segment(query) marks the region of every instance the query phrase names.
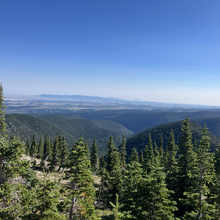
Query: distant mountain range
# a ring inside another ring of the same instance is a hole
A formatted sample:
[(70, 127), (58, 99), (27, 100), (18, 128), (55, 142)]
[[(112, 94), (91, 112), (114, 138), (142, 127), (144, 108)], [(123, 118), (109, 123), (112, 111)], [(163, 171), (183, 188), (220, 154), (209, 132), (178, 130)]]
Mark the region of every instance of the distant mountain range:
[(111, 97), (104, 98), (106, 97), (93, 96), (77, 95), (59, 95), (47, 94), (43, 94), (38, 96), (41, 98), (45, 98), (61, 100), (66, 100), (66, 99), (68, 100), (72, 99), (70, 100), (81, 101), (89, 101), (106, 102), (113, 102), (124, 101), (129, 101), (127, 100), (119, 98)]

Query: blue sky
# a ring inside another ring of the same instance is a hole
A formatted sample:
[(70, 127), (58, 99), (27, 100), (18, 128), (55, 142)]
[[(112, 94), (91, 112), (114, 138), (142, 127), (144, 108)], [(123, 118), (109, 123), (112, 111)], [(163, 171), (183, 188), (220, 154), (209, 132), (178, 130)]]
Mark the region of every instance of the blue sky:
[(136, 98), (147, 101), (212, 105), (220, 105), (220, 0), (141, 0), (137, 1), (123, 0), (58, 0), (1, 0), (0, 5), (0, 81), (3, 85), (5, 94), (29, 95), (50, 94), (68, 94), (91, 95), (107, 97), (118, 97), (132, 100)]

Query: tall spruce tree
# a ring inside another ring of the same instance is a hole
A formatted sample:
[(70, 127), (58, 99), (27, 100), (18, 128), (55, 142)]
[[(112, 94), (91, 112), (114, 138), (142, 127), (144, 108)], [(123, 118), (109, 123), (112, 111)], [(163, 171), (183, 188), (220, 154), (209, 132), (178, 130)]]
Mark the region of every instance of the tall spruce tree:
[(98, 155), (98, 148), (96, 142), (96, 138), (94, 138), (94, 142), (93, 142), (90, 155), (91, 167), (92, 172), (96, 174), (96, 173), (98, 169), (98, 164), (99, 160)]
[(211, 185), (211, 189), (212, 199), (213, 202), (216, 206), (216, 214), (215, 212), (216, 218), (214, 219), (220, 219), (220, 144), (219, 144), (217, 149), (215, 153), (214, 154), (214, 161), (215, 173), (214, 180), (212, 184), (209, 185)]
[(60, 151), (59, 146), (60, 146), (59, 144), (60, 138), (56, 137), (54, 143), (52, 153), (52, 158), (50, 162), (50, 169), (51, 171), (55, 171), (56, 167), (59, 167), (60, 163)]
[(67, 163), (67, 159), (69, 154), (67, 146), (68, 146), (68, 145), (65, 140), (65, 138), (63, 135), (62, 140), (62, 146), (60, 152), (60, 165), (58, 171), (60, 171), (61, 167), (65, 166), (63, 165)]
[(107, 192), (108, 196), (108, 201), (111, 202), (109, 201), (113, 202), (115, 197), (115, 194), (118, 194), (120, 198), (122, 192), (123, 182), (123, 177), (122, 172), (120, 159), (120, 155), (116, 148), (113, 152), (112, 154), (111, 165), (111, 170), (109, 173), (108, 188)]
[(166, 181), (167, 187), (170, 191), (171, 190), (175, 191), (176, 187), (176, 182), (177, 168), (178, 168), (177, 165), (177, 147), (175, 143), (175, 139), (174, 135), (173, 130), (171, 130), (170, 135), (168, 141), (168, 146), (166, 147), (165, 158), (165, 171), (167, 176), (166, 177)]
[(132, 153), (129, 159), (129, 161), (130, 163), (135, 161), (138, 162), (139, 162), (139, 158), (138, 153), (135, 147), (134, 149), (133, 147), (132, 152)]
[(107, 162), (106, 170), (110, 173), (113, 169), (113, 160), (112, 162), (113, 158), (113, 153), (115, 150), (114, 145), (115, 147), (114, 141), (113, 143), (113, 138), (111, 135), (107, 144), (107, 150), (108, 148), (106, 155), (106, 164)]
[(106, 169), (107, 164), (106, 163), (104, 159), (104, 157), (102, 157), (100, 161), (99, 172), (98, 172), (100, 177), (101, 177), (99, 192), (99, 198), (100, 200), (103, 199), (103, 195), (105, 190), (105, 188), (107, 185), (107, 180), (109, 180), (109, 174)]
[(186, 197), (186, 202), (192, 205), (192, 211), (190, 212), (186, 212), (184, 216), (186, 220), (187, 219), (193, 219), (197, 220), (208, 219), (213, 219), (213, 215), (215, 212), (215, 208), (213, 203), (212, 205), (208, 198), (210, 193), (209, 184), (213, 182), (214, 173), (214, 169), (213, 156), (211, 152), (210, 154), (210, 140), (206, 126), (207, 125), (204, 125), (203, 134), (201, 139), (197, 150), (196, 171), (194, 177), (193, 175), (194, 180), (192, 185), (189, 190), (185, 193)]
[(95, 211), (94, 204), (93, 206), (95, 195), (95, 188), (93, 182), (92, 174), (90, 170), (90, 162), (88, 158), (88, 153), (86, 148), (86, 144), (83, 143), (83, 138), (80, 138), (78, 142), (76, 142), (71, 150), (69, 157), (69, 163), (65, 165), (67, 169), (65, 172), (67, 177), (70, 181), (71, 186), (69, 192), (70, 205), (69, 216), (69, 220), (76, 219), (74, 218), (81, 219), (101, 219), (97, 215)]
[(40, 140), (38, 145), (37, 154), (37, 158), (40, 159), (41, 159), (43, 155), (44, 146), (43, 143), (44, 145), (43, 140), (42, 133), (40, 136)]
[(142, 164), (144, 163), (144, 158), (143, 151), (141, 148), (140, 155), (140, 162), (139, 160), (140, 164)]
[(195, 175), (195, 169), (196, 155), (194, 151), (193, 152), (192, 138), (192, 134), (190, 128), (190, 124), (189, 119), (187, 116), (186, 119), (182, 121), (184, 122), (182, 130), (182, 135), (179, 146), (179, 150), (178, 169), (177, 178), (176, 185), (177, 183), (176, 194), (175, 193), (176, 198), (178, 211), (176, 212), (176, 216), (178, 217), (182, 217), (186, 214), (184, 213), (189, 213), (193, 211), (193, 206), (185, 199), (187, 199), (186, 195), (189, 191), (190, 193), (191, 188), (195, 187), (195, 183), (194, 179)]
[(142, 176), (143, 170), (141, 164), (135, 161), (131, 161), (127, 166), (127, 170), (126, 168), (123, 186), (122, 202), (124, 205), (122, 208), (123, 213), (125, 217), (125, 219), (130, 219), (128, 218), (135, 219), (141, 219), (142, 215), (142, 189), (141, 191), (142, 183)]
[(127, 156), (126, 147), (126, 139), (124, 133), (123, 135), (123, 139), (120, 149), (120, 155), (121, 165), (122, 167), (126, 167), (126, 154)]
[(149, 134), (148, 145), (146, 145), (144, 154), (145, 152), (144, 157), (144, 162), (143, 166), (145, 174), (149, 174), (150, 173), (152, 168), (152, 164), (154, 160), (154, 154), (152, 141), (150, 132)]
[(171, 191), (167, 189), (165, 181), (166, 177), (166, 175), (164, 171), (164, 168), (160, 167), (160, 164), (157, 158), (155, 160), (150, 173), (147, 176), (146, 174), (144, 180), (143, 178), (142, 186), (140, 187), (142, 191), (142, 198), (141, 196), (142, 204), (142, 219), (158, 219), (169, 220), (173, 219), (174, 220), (174, 216), (173, 212), (177, 210), (176, 206), (176, 202), (171, 199), (170, 197)]
[(28, 155), (30, 155), (30, 151), (31, 147), (29, 136), (26, 143), (26, 155), (30, 156)]
[(33, 135), (31, 144), (30, 155), (35, 158), (37, 153), (37, 143), (36, 138), (34, 133)]

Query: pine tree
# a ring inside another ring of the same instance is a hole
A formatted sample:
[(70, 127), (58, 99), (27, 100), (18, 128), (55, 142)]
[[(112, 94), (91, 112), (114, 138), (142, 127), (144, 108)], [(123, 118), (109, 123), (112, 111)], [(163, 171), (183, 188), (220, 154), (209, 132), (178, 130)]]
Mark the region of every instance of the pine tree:
[(119, 220), (118, 214), (119, 210), (119, 209), (123, 207), (123, 203), (122, 205), (119, 205), (118, 200), (118, 196), (116, 193), (116, 204), (114, 205), (111, 201), (110, 204), (113, 208), (114, 216), (114, 220)]
[(195, 167), (196, 155), (194, 151), (193, 152), (192, 138), (192, 134), (190, 128), (189, 118), (187, 117), (184, 121), (183, 127), (182, 130), (182, 135), (179, 146), (179, 150), (178, 169), (176, 185), (177, 185), (175, 197), (176, 195), (176, 198), (178, 211), (176, 213), (177, 217), (184, 216), (187, 211), (189, 213), (194, 210), (191, 204), (187, 202), (186, 193), (190, 192), (191, 188), (195, 187), (195, 183), (194, 179), (195, 173)]
[(38, 148), (37, 150), (38, 147), (37, 142), (35, 136), (35, 134), (33, 134), (33, 136), (31, 146), (30, 154), (33, 160), (33, 167), (37, 166), (36, 165), (36, 159)]
[(35, 157), (37, 152), (37, 142), (35, 136), (35, 134), (33, 134), (31, 145), (30, 151), (30, 155), (33, 157)]
[(31, 219), (46, 219), (44, 220), (50, 219), (61, 220), (65, 220), (66, 218), (64, 214), (59, 213), (58, 208), (59, 204), (61, 203), (59, 199), (60, 197), (58, 182), (56, 181), (47, 180), (46, 178), (46, 174), (44, 172), (44, 179), (37, 188), (36, 192), (37, 198), (36, 197), (37, 203), (37, 204), (34, 208), (32, 213), (28, 216)]
[(39, 159), (42, 158), (43, 154), (44, 146), (43, 147), (44, 142), (43, 144), (43, 138), (41, 133), (40, 140), (38, 146), (37, 158)]
[(145, 149), (144, 162), (143, 166), (144, 170), (145, 173), (148, 174), (151, 172), (152, 164), (154, 160), (154, 157), (153, 146), (150, 133), (149, 134), (148, 145), (146, 145)]
[(154, 142), (154, 157), (157, 158), (159, 157), (159, 153), (158, 148), (156, 142)]
[(217, 149), (214, 155), (214, 161), (215, 173), (214, 180), (212, 184), (209, 185), (211, 185), (211, 189), (212, 199), (213, 203), (215, 203), (217, 212), (215, 213), (216, 217), (215, 219), (220, 219), (220, 144), (219, 144)]
[(69, 163), (65, 165), (67, 169), (65, 172), (67, 177), (71, 182), (71, 187), (69, 193), (69, 197), (71, 201), (70, 203), (69, 220), (71, 220), (75, 218), (80, 219), (101, 219), (96, 215), (93, 203), (94, 203), (95, 193), (95, 189), (93, 183), (92, 175), (90, 169), (90, 162), (88, 158), (86, 146), (83, 142), (83, 138), (80, 138), (78, 142), (76, 142), (71, 150), (69, 157)]
[(151, 171), (148, 175), (143, 178), (142, 186), (140, 187), (142, 191), (141, 202), (142, 200), (142, 212), (141, 214), (143, 219), (158, 219), (169, 220), (173, 219), (174, 220), (174, 216), (173, 212), (177, 210), (176, 206), (176, 202), (170, 199), (170, 195), (172, 191), (168, 190), (165, 183), (166, 176), (164, 170), (163, 172), (163, 168), (159, 166), (159, 161), (155, 159), (154, 165), (151, 170)]
[(31, 147), (29, 136), (26, 143), (26, 155), (28, 155), (29, 157), (30, 153)]
[(163, 142), (163, 139), (162, 134), (160, 134), (160, 138), (159, 147), (159, 153), (162, 158), (164, 154)]
[(110, 173), (113, 169), (113, 162), (112, 164), (113, 157), (113, 153), (115, 150), (114, 145), (113, 138), (111, 135), (107, 144), (107, 150), (108, 148), (106, 155), (106, 161), (107, 165), (106, 170)]
[(186, 194), (185, 192), (187, 202), (191, 204), (193, 209), (191, 212), (186, 212), (184, 217), (187, 219), (193, 219), (197, 220), (208, 219), (212, 219), (212, 216), (215, 211), (215, 208), (213, 204), (209, 203), (208, 199), (209, 193), (210, 195), (210, 190), (208, 187), (209, 183), (213, 183), (214, 171), (214, 167), (212, 153), (208, 152), (210, 151), (210, 140), (206, 126), (204, 124), (203, 135), (200, 141), (199, 146), (197, 150), (196, 171), (194, 178), (194, 182), (195, 186), (190, 188), (190, 189)]
[(99, 192), (99, 200), (103, 199), (103, 194), (105, 190), (105, 186), (107, 186), (107, 180), (109, 180), (109, 174), (106, 169), (107, 164), (106, 163), (104, 159), (104, 157), (102, 157), (100, 161), (99, 171), (98, 173), (101, 178)]
[(5, 111), (6, 107), (4, 103), (3, 87), (1, 82), (0, 87), (0, 138), (6, 137), (5, 138), (8, 136), (7, 133), (8, 132), (6, 128), (5, 119)]
[(139, 162), (139, 158), (138, 153), (135, 147), (134, 149), (133, 147), (132, 152), (132, 153), (129, 159), (129, 161), (130, 163), (135, 161), (138, 162)]
[(111, 168), (112, 168), (110, 172), (109, 173), (108, 188), (107, 193), (108, 197), (108, 201), (113, 201), (114, 199), (115, 194), (117, 194), (120, 196), (122, 192), (123, 180), (122, 170), (121, 168), (120, 155), (118, 151), (116, 150), (114, 150), (112, 154), (111, 164)]
[(60, 137), (58, 140), (58, 137), (56, 137), (54, 143), (52, 153), (52, 160), (50, 162), (50, 169), (51, 171), (55, 171), (55, 168), (59, 166), (60, 164), (60, 152), (59, 145)]
[(128, 162), (127, 168), (125, 172), (124, 182), (123, 185), (122, 202), (124, 205), (122, 208), (123, 213), (125, 217), (125, 219), (131, 218), (132, 219), (141, 219), (142, 207), (142, 176), (143, 170), (140, 163), (134, 161), (129, 163)]
[(96, 173), (98, 169), (98, 162), (99, 160), (97, 152), (98, 154), (98, 148), (96, 144), (96, 138), (94, 138), (94, 141), (92, 145), (90, 157), (91, 165), (91, 171), (94, 173)]
[(144, 159), (143, 150), (141, 148), (140, 155), (140, 164), (143, 164), (144, 163)]
[(68, 147), (68, 145), (65, 140), (65, 138), (63, 135), (62, 140), (62, 145), (60, 153), (60, 165), (58, 170), (59, 172), (62, 166), (63, 168), (63, 165), (67, 163), (67, 159), (69, 154), (68, 151), (67, 145)]
[(121, 165), (122, 167), (126, 167), (126, 154), (127, 156), (126, 147), (126, 141), (124, 133), (123, 135), (123, 139), (120, 150), (120, 155)]
[(163, 139), (162, 134), (160, 134), (160, 135), (159, 150), (160, 161), (160, 165), (163, 166), (164, 166), (165, 161), (163, 160), (165, 160), (164, 155)]
[(177, 153), (177, 147), (175, 143), (175, 138), (173, 132), (173, 130), (171, 130), (168, 142), (168, 146), (166, 147), (165, 158), (165, 171), (167, 176), (166, 179), (167, 188), (170, 190), (176, 191), (175, 190), (177, 186), (176, 185), (177, 165), (177, 157), (176, 159)]
[(0, 139), (0, 150), (4, 149), (2, 155), (4, 159), (4, 163), (2, 164), (1, 169), (3, 171), (3, 175), (1, 179), (0, 186), (0, 202), (1, 206), (0, 213), (0, 219), (21, 219), (20, 217), (24, 216), (24, 214), (30, 212), (30, 206), (35, 203), (34, 196), (31, 190), (32, 185), (34, 188), (37, 181), (34, 177), (35, 177), (35, 173), (30, 168), (30, 161), (21, 160), (21, 158), (24, 153), (24, 145), (20, 142), (15, 140), (14, 142), (9, 144), (9, 142), (4, 139)]

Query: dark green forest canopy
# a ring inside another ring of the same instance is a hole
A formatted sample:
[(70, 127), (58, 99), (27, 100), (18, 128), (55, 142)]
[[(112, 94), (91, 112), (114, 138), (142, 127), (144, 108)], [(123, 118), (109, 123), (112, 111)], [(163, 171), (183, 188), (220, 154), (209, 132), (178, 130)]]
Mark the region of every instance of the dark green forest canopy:
[[(135, 147), (140, 154), (140, 152), (141, 148), (143, 150), (148, 143), (149, 132), (151, 134), (152, 142), (156, 142), (156, 143), (159, 147), (160, 140), (160, 136), (162, 133), (163, 140), (163, 144), (164, 150), (168, 144), (168, 141), (171, 130), (172, 129), (174, 133), (176, 144), (178, 145), (182, 134), (182, 130), (183, 122), (181, 121), (177, 121), (179, 122), (174, 122), (157, 126), (153, 128), (147, 130), (128, 139), (126, 143), (126, 147), (128, 154), (128, 158), (131, 154), (133, 148)], [(201, 137), (203, 128), (198, 124), (194, 122), (190, 122), (190, 128), (192, 132), (192, 141), (196, 140), (195, 139), (195, 137), (198, 141)], [(219, 138), (214, 135), (210, 133), (209, 132), (211, 150), (214, 151), (217, 149), (218, 145), (220, 142), (220, 138)]]

